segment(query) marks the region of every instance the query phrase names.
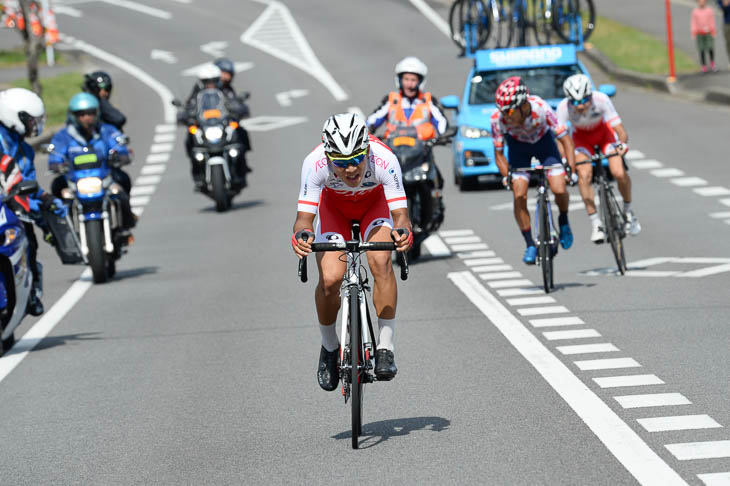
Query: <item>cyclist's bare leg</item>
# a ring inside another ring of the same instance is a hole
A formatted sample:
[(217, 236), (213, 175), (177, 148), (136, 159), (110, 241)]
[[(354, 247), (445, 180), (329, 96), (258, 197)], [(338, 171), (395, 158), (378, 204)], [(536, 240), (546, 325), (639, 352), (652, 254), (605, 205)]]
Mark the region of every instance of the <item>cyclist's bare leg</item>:
[[(595, 195), (592, 183), (593, 168), (591, 163), (585, 163), (577, 166), (579, 191), (583, 199), (587, 213), (589, 215), (596, 214)], [(576, 163), (590, 160), (584, 153), (576, 153)]]
[(336, 322), (338, 313), (340, 306), (340, 290), (346, 269), (346, 263), (341, 261), (343, 253), (339, 252), (324, 252), (316, 254), (317, 265), (319, 272), (319, 281), (315, 291), (315, 301), (318, 317), (320, 324), (327, 326)]
[(512, 190), (514, 197), (513, 209), (515, 218), (520, 231), (529, 231), (531, 228), (530, 216), (527, 207), (527, 194), (529, 185), (528, 181), (521, 178), (513, 178), (512, 183)]
[(562, 175), (549, 177), (548, 181), (550, 188), (554, 195), (558, 207), (561, 213), (567, 213), (569, 209), (569, 195), (566, 186), (565, 176), (561, 174)]
[(632, 193), (631, 195), (632, 187), (631, 180), (625, 168), (622, 158), (618, 156), (613, 156), (609, 158), (609, 169), (611, 173), (617, 181), (618, 187), (624, 201), (629, 204), (632, 200)]
[[(368, 264), (374, 280), (373, 289), (373, 302), (376, 309), (376, 313), (379, 318), (386, 319), (395, 319), (397, 303), (397, 285), (395, 276), (392, 265), (392, 256), (390, 252), (367, 252)], [(390, 235), (391, 229), (385, 226), (379, 226), (372, 230), (368, 236), (367, 241), (393, 242)]]

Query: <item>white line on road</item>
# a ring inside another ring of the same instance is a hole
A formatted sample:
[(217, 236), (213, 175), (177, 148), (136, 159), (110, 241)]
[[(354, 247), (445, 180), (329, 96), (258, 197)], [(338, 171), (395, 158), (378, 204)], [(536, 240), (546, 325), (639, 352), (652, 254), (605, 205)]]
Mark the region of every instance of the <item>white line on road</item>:
[(721, 219), (730, 218), (730, 212), (713, 212), (715, 213), (710, 213), (710, 217), (714, 219)]
[(452, 245), (451, 248), (454, 251), (470, 251), (483, 249), (487, 249), (488, 245), (484, 243), (473, 243), (469, 244), (462, 244)]
[(564, 355), (588, 354), (593, 353), (616, 352), (620, 351), (617, 347), (610, 343), (597, 343), (595, 344), (572, 345), (564, 346), (558, 346), (557, 349), (559, 351)]
[(133, 197), (138, 196), (150, 195), (154, 193), (156, 189), (156, 186), (153, 185), (149, 186), (133, 186), (129, 195)]
[(725, 265), (720, 265), (708, 267), (696, 270), (685, 272), (678, 276), (684, 277), (688, 277), (699, 278), (726, 272), (730, 272), (730, 264), (723, 264)]
[(625, 159), (630, 161), (634, 160), (643, 159), (645, 158), (645, 156), (641, 151), (632, 149), (627, 152), (624, 157)]
[(150, 146), (150, 153), (154, 154), (158, 153), (162, 153), (169, 152), (173, 150), (173, 144), (169, 143), (155, 143)]
[(177, 126), (173, 124), (158, 124), (160, 125), (156, 125), (155, 130), (156, 133), (165, 133), (176, 132), (177, 130)]
[(580, 370), (585, 371), (612, 369), (618, 369), (640, 367), (642, 366), (632, 358), (615, 358), (611, 359), (603, 359), (589, 360), (575, 361), (574, 363)]
[(174, 133), (159, 133), (154, 136), (153, 141), (155, 143), (160, 143), (173, 142), (176, 138), (176, 134)]
[(662, 169), (657, 169), (650, 172), (654, 176), (662, 178), (671, 177), (678, 177), (686, 175), (682, 170), (674, 168), (664, 168)]
[(548, 304), (556, 302), (554, 298), (549, 296), (542, 296), (538, 297), (525, 297), (519, 298), (507, 299), (507, 303), (512, 306), (528, 305), (543, 304)]
[(55, 5), (53, 9), (55, 13), (60, 15), (63, 14), (71, 16), (77, 18), (83, 18), (83, 13), (79, 10), (69, 6), (61, 5)]
[(726, 199), (719, 200), (720, 203), (726, 206), (730, 206), (730, 198)]
[(490, 250), (483, 250), (479, 251), (466, 252), (458, 253), (457, 256), (461, 259), (481, 258), (494, 257), (496, 256), (495, 252)]
[(452, 253), (440, 237), (436, 234), (432, 234), (427, 238), (423, 241), (422, 245), (431, 256), (438, 257), (446, 257), (451, 255)]
[(701, 178), (697, 177), (682, 177), (680, 178), (671, 179), (670, 182), (675, 185), (682, 187), (687, 187), (702, 186), (707, 185), (707, 181)]
[(548, 340), (552, 341), (557, 340), (584, 339), (585, 338), (601, 337), (600, 333), (593, 329), (583, 329), (581, 330), (553, 331), (549, 331), (543, 332), (543, 336)]
[(131, 209), (134, 214), (139, 217), (143, 214), (144, 211), (144, 207), (140, 206), (135, 206), (131, 208)]
[(722, 440), (718, 441), (697, 442), (670, 444), (664, 446), (679, 460), (711, 459), (714, 458), (725, 458), (730, 457), (730, 440)]
[(434, 10), (423, 0), (410, 0), (410, 3), (416, 7), (429, 21), (435, 25), (438, 30), (448, 37), (451, 37), (449, 24)]
[(638, 375), (629, 375), (593, 378), (594, 381), (602, 388), (628, 387), (633, 386), (639, 386), (658, 385), (665, 384), (665, 382), (653, 374), (642, 374)]
[[(507, 272), (482, 273), (479, 277), (483, 280), (487, 281), (492, 280), (502, 280), (506, 279), (519, 278), (523, 276), (520, 272), (514, 271), (505, 271)], [(478, 267), (473, 269), (473, 271), (478, 272)]]
[(697, 474), (698, 478), (707, 486), (726, 486), (730, 485), (730, 472), (723, 472), (719, 473), (715, 473)]
[(532, 286), (531, 287), (515, 288), (509, 288), (501, 290), (497, 290), (497, 295), (504, 297), (522, 296), (529, 295), (537, 295), (544, 294), (544, 290), (540, 287)]
[(159, 153), (155, 154), (151, 154), (147, 156), (146, 161), (147, 164), (151, 164), (164, 163), (169, 161), (170, 157), (170, 153)]
[(582, 325), (586, 323), (579, 317), (572, 316), (570, 317), (563, 317), (549, 318), (533, 319), (529, 321), (532, 326), (538, 328), (544, 327)]
[(518, 309), (517, 311), (520, 315), (525, 316), (532, 316), (550, 314), (557, 314), (568, 313), (570, 312), (566, 307), (562, 306), (543, 306), (541, 307), (531, 307)]
[(476, 243), (481, 242), (481, 238), (478, 236), (473, 235), (469, 236), (456, 236), (444, 237), (444, 241), (448, 244), (455, 244)]
[(485, 265), (504, 264), (504, 260), (501, 258), (493, 257), (491, 258), (482, 258), (468, 259), (463, 262), (466, 266), (471, 267), (479, 265)]
[(467, 230), (443, 230), (439, 232), (439, 236), (443, 237), (443, 238), (455, 236), (462, 236), (473, 235), (474, 231), (470, 229), (465, 229)]
[(654, 452), (633, 430), (554, 355), (513, 315), (467, 271), (451, 273), (447, 276), (507, 339), (556, 391), (586, 424), (625, 468), (642, 484), (660, 484), (665, 485), (686, 484), (677, 473)]
[(614, 398), (624, 409), (633, 408), (655, 407), (668, 406), (690, 405), (691, 403), (686, 397), (679, 393), (656, 393), (654, 394), (641, 394), (635, 395), (615, 396)]
[(489, 286), (494, 289), (500, 289), (516, 287), (531, 287), (535, 284), (529, 280), (525, 279), (517, 279), (515, 280), (502, 280), (488, 283)]
[(135, 197), (130, 197), (130, 205), (134, 207), (135, 206), (144, 206), (148, 204), (151, 200), (151, 196), (137, 196)]
[(146, 165), (142, 166), (141, 171), (141, 175), (163, 174), (166, 169), (166, 164), (152, 164), (150, 165)]
[(636, 169), (655, 169), (662, 168), (663, 164), (659, 161), (651, 159), (647, 160), (639, 160), (631, 162), (631, 166)]
[(99, 0), (100, 1), (112, 5), (125, 8), (159, 18), (166, 20), (172, 19), (172, 14), (169, 12), (142, 4), (128, 0)]
[(693, 189), (694, 192), (702, 196), (709, 197), (713, 197), (730, 195), (730, 189), (720, 186), (713, 186), (709, 187), (697, 188)]
[(675, 416), (657, 417), (637, 419), (637, 422), (649, 432), (657, 432), (717, 428), (723, 427), (711, 417), (705, 414), (700, 415), (687, 415)]
[(513, 268), (511, 265), (503, 264), (501, 265), (488, 265), (475, 267), (471, 267), (470, 270), (476, 273), (485, 272), (498, 272), (512, 270)]
[(135, 186), (154, 185), (159, 184), (162, 178), (158, 175), (143, 175), (138, 177), (135, 181)]

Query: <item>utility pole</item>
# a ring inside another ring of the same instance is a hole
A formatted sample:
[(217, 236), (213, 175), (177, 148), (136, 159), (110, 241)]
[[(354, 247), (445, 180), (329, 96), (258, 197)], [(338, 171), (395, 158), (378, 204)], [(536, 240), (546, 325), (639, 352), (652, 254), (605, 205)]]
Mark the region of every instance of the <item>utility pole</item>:
[(665, 0), (666, 17), (667, 25), (668, 54), (669, 66), (669, 76), (668, 81), (672, 83), (676, 82), (676, 76), (673, 41), (671, 8), (670, 0)]

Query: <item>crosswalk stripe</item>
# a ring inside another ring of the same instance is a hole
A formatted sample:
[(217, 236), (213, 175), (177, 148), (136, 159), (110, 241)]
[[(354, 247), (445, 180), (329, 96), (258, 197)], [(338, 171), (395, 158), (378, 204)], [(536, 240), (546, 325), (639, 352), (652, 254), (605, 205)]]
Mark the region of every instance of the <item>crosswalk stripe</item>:
[(481, 250), (485, 250), (489, 248), (487, 244), (483, 243), (472, 243), (468, 244), (460, 244), (452, 245), (451, 248), (452, 250), (457, 252), (464, 251)]
[(471, 270), (476, 273), (485, 272), (498, 272), (511, 270), (514, 268), (510, 265), (504, 264), (506, 265), (489, 265), (476, 267), (472, 267)]
[(140, 173), (144, 175), (162, 174), (166, 169), (166, 164), (150, 164), (142, 166)]
[(636, 169), (642, 170), (643, 169), (655, 169), (663, 167), (663, 164), (656, 160), (651, 159), (645, 160), (635, 161), (631, 162), (631, 166)]
[(172, 142), (176, 139), (176, 134), (174, 133), (162, 133), (160, 134), (156, 134), (153, 139), (154, 143), (159, 143)]
[(131, 208), (133, 213), (137, 216), (141, 216), (144, 211), (144, 207), (138, 206)]
[(520, 296), (531, 295), (535, 295), (544, 294), (544, 290), (542, 287), (530, 286), (531, 287), (515, 288), (508, 288), (500, 290), (497, 290), (498, 295), (504, 297)]
[(569, 317), (562, 317), (548, 318), (532, 319), (528, 322), (534, 327), (543, 327), (564, 326), (581, 325), (586, 323), (580, 318), (575, 316)]
[(579, 330), (553, 331), (543, 332), (543, 336), (548, 340), (552, 341), (559, 340), (584, 339), (585, 338), (601, 337), (600, 333), (593, 329), (583, 329)]
[(611, 359), (605, 359), (587, 360), (575, 361), (574, 363), (580, 370), (585, 371), (628, 368), (641, 367), (641, 365), (632, 358), (613, 358)]
[[(524, 276), (520, 272), (514, 271), (509, 271), (505, 272), (485, 273), (479, 275), (480, 279), (487, 281), (494, 280), (501, 280), (505, 279), (518, 278)], [(472, 269), (476, 272), (478, 269)]]
[(642, 374), (638, 375), (629, 375), (592, 378), (601, 388), (610, 388), (634, 386), (658, 385), (665, 384), (665, 382), (653, 374)]
[(477, 258), (484, 257), (495, 257), (495, 252), (490, 250), (482, 250), (480, 251), (473, 251), (460, 253), (459, 252), (457, 256), (461, 259)]
[(620, 351), (617, 347), (610, 343), (598, 343), (594, 344), (573, 345), (563, 346), (558, 346), (557, 349), (564, 355), (587, 354), (593, 353), (614, 352)]
[(170, 157), (170, 153), (160, 153), (158, 154), (150, 154), (146, 159), (146, 163), (151, 164), (165, 162), (169, 161)]
[(654, 176), (662, 178), (669, 177), (678, 177), (686, 175), (682, 170), (674, 168), (663, 168), (661, 169), (657, 169), (650, 172)]
[(720, 203), (726, 206), (730, 206), (730, 198), (726, 199), (719, 200)]
[(130, 194), (131, 196), (146, 195), (150, 195), (154, 193), (156, 189), (156, 186), (152, 185), (148, 185), (150, 186), (133, 186)]
[(521, 308), (516, 311), (523, 316), (531, 316), (547, 314), (555, 314), (566, 313), (570, 312), (566, 307), (562, 306), (544, 306), (540, 307)]
[(444, 241), (448, 244), (474, 243), (478, 243), (481, 242), (481, 237), (473, 235), (471, 236), (460, 236), (444, 237)]
[(535, 285), (530, 280), (524, 279), (517, 279), (515, 280), (500, 280), (492, 282), (488, 282), (488, 284), (491, 288), (498, 289), (514, 287), (531, 287)]
[(630, 161), (634, 160), (643, 159), (645, 156), (641, 151), (633, 149), (631, 149), (624, 155), (625, 159)]
[(505, 262), (502, 258), (476, 258), (472, 259), (464, 260), (464, 264), (470, 267), (478, 265), (485, 265), (500, 264)]
[(162, 177), (159, 175), (143, 175), (138, 177), (135, 181), (135, 186), (146, 185), (153, 185), (161, 183)]
[(683, 177), (679, 178), (671, 179), (670, 182), (675, 185), (682, 187), (702, 186), (707, 184), (707, 181), (701, 178), (697, 177)]
[(664, 446), (679, 460), (711, 459), (716, 458), (726, 458), (730, 457), (730, 440), (722, 440), (718, 441), (696, 442), (669, 444)]
[(443, 237), (462, 236), (473, 235), (474, 231), (470, 229), (465, 229), (463, 230), (443, 230), (438, 232), (439, 236)]
[(150, 153), (158, 153), (169, 152), (173, 150), (173, 144), (171, 143), (160, 143), (158, 144), (152, 144), (150, 147)]
[(641, 394), (633, 395), (615, 396), (614, 398), (624, 409), (633, 408), (654, 407), (669, 406), (688, 405), (692, 403), (680, 393), (655, 393), (653, 394)]
[(138, 206), (142, 206), (146, 205), (150, 202), (151, 198), (150, 196), (138, 196), (134, 197), (130, 197), (130, 205), (133, 207)]
[(172, 124), (160, 124), (155, 127), (155, 131), (158, 133), (163, 133), (174, 132), (177, 130), (177, 126)]
[(725, 211), (727, 212), (718, 212), (710, 213), (710, 217), (714, 219), (721, 219), (730, 218), (730, 212)]
[(507, 299), (507, 303), (512, 306), (528, 305), (543, 304), (555, 303), (556, 302), (554, 298), (549, 296), (542, 296), (538, 297), (525, 297), (519, 298)]
[(645, 418), (637, 419), (637, 422), (649, 432), (677, 431), (682, 430), (691, 430), (715, 428), (723, 427), (707, 414), (701, 414), (699, 415), (689, 415), (673, 416)]
[(427, 238), (423, 241), (422, 245), (431, 256), (439, 257), (450, 256), (451, 252), (441, 238), (437, 234), (432, 234)]
[(730, 189), (720, 186), (712, 186), (708, 187), (697, 188), (693, 189), (694, 192), (702, 196), (709, 197), (723, 196), (730, 195)]

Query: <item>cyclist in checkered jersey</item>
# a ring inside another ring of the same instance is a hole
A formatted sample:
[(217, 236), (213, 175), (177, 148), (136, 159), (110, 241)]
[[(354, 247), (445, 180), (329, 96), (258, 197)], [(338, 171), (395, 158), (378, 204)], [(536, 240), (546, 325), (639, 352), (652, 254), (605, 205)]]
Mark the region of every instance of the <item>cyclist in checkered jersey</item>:
[[(529, 265), (536, 264), (537, 250), (532, 234), (530, 217), (527, 207), (527, 194), (530, 177), (529, 172), (520, 171), (521, 168), (530, 168), (533, 156), (544, 166), (555, 166), (546, 173), (559, 210), (560, 245), (565, 249), (572, 247), (573, 237), (568, 218), (569, 198), (566, 188), (565, 172), (557, 142), (561, 145), (572, 170), (571, 181), (576, 182), (575, 170), (574, 145), (571, 137), (564, 126), (560, 125), (554, 112), (544, 100), (537, 96), (531, 96), (527, 87), (520, 77), (510, 77), (500, 84), (496, 92), (496, 108), (491, 117), (492, 134), (495, 150), (495, 159), (503, 178), (503, 183), (507, 185), (507, 174), (512, 170), (511, 184), (514, 197), (514, 212), (516, 221), (527, 246), (522, 260)], [(508, 158), (504, 153), (505, 142), (508, 150)]]

